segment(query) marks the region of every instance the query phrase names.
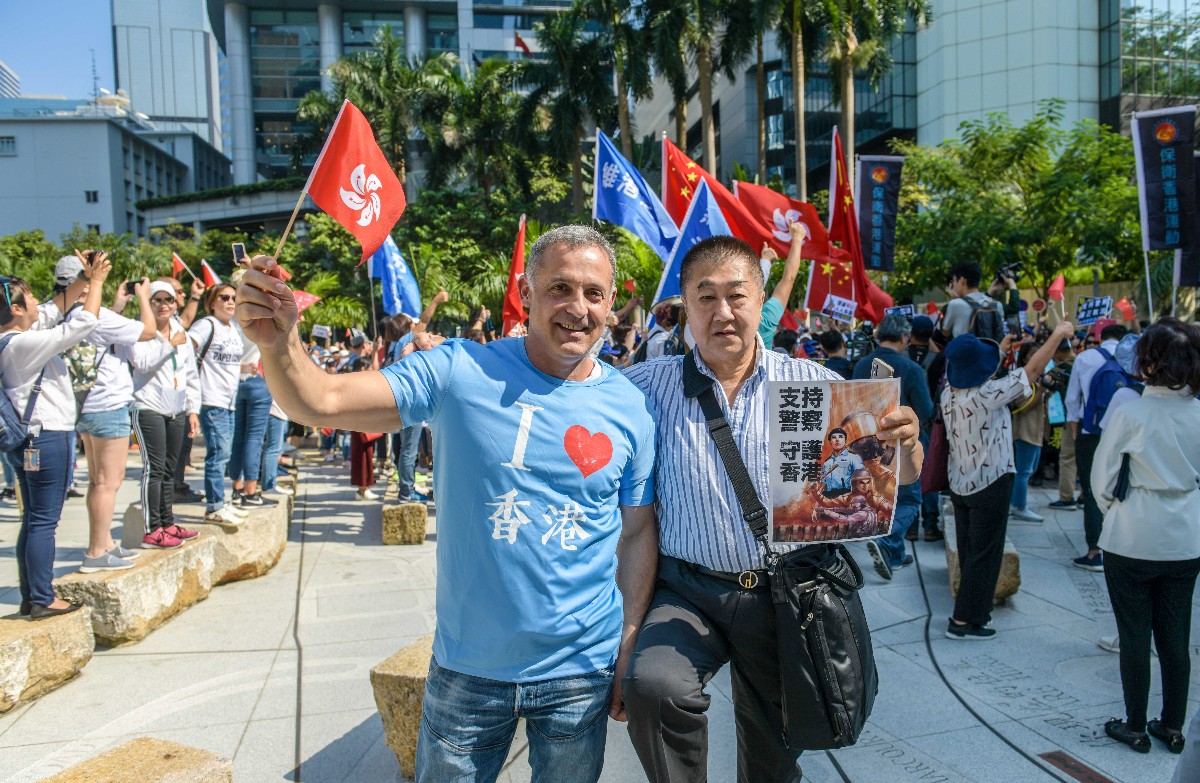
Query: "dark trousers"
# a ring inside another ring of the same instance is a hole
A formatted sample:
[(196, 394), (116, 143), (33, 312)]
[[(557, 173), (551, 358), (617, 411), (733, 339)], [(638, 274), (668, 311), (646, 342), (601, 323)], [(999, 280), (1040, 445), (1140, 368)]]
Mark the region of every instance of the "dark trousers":
[(927, 492), (922, 494), (921, 515), (922, 528), (927, 531), (934, 531), (938, 529), (939, 525), (941, 497), (938, 491)]
[(173, 484), (176, 465), (188, 426), (187, 413), (168, 416), (149, 410), (137, 410), (132, 419), (133, 428), (141, 448), (143, 467), (141, 481), (141, 497), (146, 534), (174, 524), (173, 506), (174, 494)]
[(1089, 550), (1097, 549), (1103, 525), (1103, 514), (1097, 504), (1092, 490), (1091, 475), (1095, 454), (1100, 441), (1100, 435), (1087, 434), (1081, 431), (1075, 441), (1075, 453), (1078, 470), (1084, 514), (1085, 540)]
[(178, 492), (189, 492), (191, 488), (186, 482), (184, 473), (186, 468), (190, 463), (193, 438), (187, 437), (185, 432), (185, 436), (181, 442), (175, 465), (175, 469), (173, 474), (174, 480), (174, 490)]
[[(14, 467), (24, 506), (16, 547), (20, 594), (21, 600), (48, 607), (55, 599), (52, 587), (56, 531), (68, 488), (68, 468), (73, 457), (69, 432), (45, 432), (28, 440), (25, 445), (6, 455)], [(27, 472), (24, 468), (24, 453), (26, 448), (38, 449), (41, 469)]]
[(657, 586), (623, 684), (631, 740), (651, 783), (701, 783), (707, 780), (707, 718), (710, 696), (703, 689), (725, 664), (730, 663), (738, 747), (738, 782), (743, 783), (790, 783), (801, 780), (799, 752), (784, 745), (774, 608), (769, 589), (745, 590), (730, 582), (699, 574), (691, 564), (665, 556), (660, 557)]
[(1192, 596), (1200, 569), (1200, 558), (1180, 561), (1151, 561), (1126, 557), (1105, 551), (1105, 577), (1120, 639), (1120, 668), (1127, 720), (1131, 729), (1144, 731), (1150, 685), (1150, 643), (1152, 634), (1158, 653), (1162, 680), (1163, 702), (1161, 721), (1169, 728), (1183, 730), (1186, 714), (1190, 674), (1189, 652)]
[(1014, 477), (1013, 473), (1006, 473), (984, 489), (969, 495), (950, 494), (954, 509), (961, 578), (955, 605), (953, 619), (985, 626), (990, 620), (996, 584), (1001, 569), (1010, 498)]

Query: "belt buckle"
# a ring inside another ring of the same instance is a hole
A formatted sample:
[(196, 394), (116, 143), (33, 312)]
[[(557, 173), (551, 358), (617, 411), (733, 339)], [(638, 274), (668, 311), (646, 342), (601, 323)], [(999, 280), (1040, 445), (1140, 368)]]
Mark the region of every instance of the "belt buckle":
[(740, 586), (745, 589), (753, 589), (757, 587), (759, 583), (759, 576), (757, 572), (753, 570), (746, 570), (739, 573), (737, 581)]

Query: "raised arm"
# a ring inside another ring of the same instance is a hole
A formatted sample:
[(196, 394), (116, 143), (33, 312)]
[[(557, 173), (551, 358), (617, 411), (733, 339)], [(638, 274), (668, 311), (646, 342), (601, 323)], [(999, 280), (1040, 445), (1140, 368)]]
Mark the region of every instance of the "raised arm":
[(1024, 367), (1028, 379), (1032, 383), (1043, 374), (1047, 365), (1052, 358), (1062, 340), (1072, 334), (1074, 327), (1069, 321), (1063, 320), (1056, 325), (1050, 336), (1034, 353)]
[(429, 304), (422, 313), (417, 323), (412, 325), (412, 332), (417, 333), (426, 331), (431, 323), (436, 313), (437, 308), (449, 298), (447, 292), (443, 289), (438, 292), (431, 300)]
[(401, 428), (402, 424), (391, 388), (382, 374), (375, 372), (348, 373), (333, 375), (322, 372), (309, 358), (295, 328), (298, 312), (292, 292), (280, 278), (276, 261), (268, 256), (255, 256), (238, 289), (236, 316), (246, 336), (258, 346), (262, 352), (263, 370), (271, 394), (290, 418), (303, 424), (362, 432), (390, 431)]
[(185, 329), (190, 328), (196, 317), (200, 303), (206, 288), (202, 279), (194, 278), (191, 284), (191, 288), (186, 305), (183, 310), (179, 313), (180, 321)]
[(134, 285), (134, 294), (139, 302), (139, 319), (143, 326), (143, 333), (139, 341), (147, 341), (155, 339), (158, 335), (158, 329), (155, 316), (150, 301), (150, 280), (144, 277)]
[(799, 272), (803, 242), (806, 237), (807, 229), (803, 223), (795, 221), (788, 227), (792, 238), (788, 254), (781, 277), (772, 294), (772, 298), (779, 301), (785, 310)]

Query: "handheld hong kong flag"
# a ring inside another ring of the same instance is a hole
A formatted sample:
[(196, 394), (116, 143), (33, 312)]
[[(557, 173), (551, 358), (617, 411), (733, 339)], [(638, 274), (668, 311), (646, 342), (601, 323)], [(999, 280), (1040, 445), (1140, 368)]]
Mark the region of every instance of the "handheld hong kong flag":
[[(861, 246), (860, 236), (852, 189), (847, 173), (840, 135), (835, 126), (833, 133), (830, 198), (830, 219), (829, 236), (832, 241), (840, 242), (842, 247), (849, 255), (852, 289), (851, 299), (858, 303), (856, 317), (878, 323), (883, 315), (883, 309), (891, 304), (889, 297), (870, 281), (866, 274)], [(882, 304), (886, 298), (889, 304)]]
[[(828, 233), (816, 210), (811, 204), (793, 199), (767, 187), (745, 182), (735, 181), (733, 193), (766, 230), (770, 231), (776, 240), (783, 245), (785, 254), (791, 240), (789, 229), (791, 222), (801, 222), (808, 232), (802, 248), (802, 257), (815, 260), (828, 260), (830, 248)], [(761, 246), (753, 248), (757, 251), (761, 250)]]
[(707, 184), (711, 197), (725, 218), (732, 235), (748, 243), (755, 252), (759, 252), (764, 243), (770, 244), (782, 258), (786, 256), (790, 245), (790, 237), (782, 239), (774, 234), (767, 223), (760, 220), (727, 188), (716, 178), (688, 157), (665, 136), (662, 141), (663, 149), (663, 203), (670, 217), (682, 227), (684, 217), (701, 181)]
[(347, 100), (343, 104), (320, 153), (304, 189), (318, 206), (354, 235), (362, 247), (362, 262), (375, 253), (384, 242), (406, 207), (406, 198), (402, 186), (376, 142), (369, 123), (361, 111)]
[(502, 324), (503, 336), (510, 336), (516, 326), (524, 323), (527, 317), (521, 302), (518, 286), (518, 280), (524, 273), (525, 249), (525, 215), (521, 214), (519, 228), (513, 251), (506, 292), (503, 303), (502, 318)]
[(206, 287), (211, 287), (222, 282), (220, 277), (215, 272), (206, 260), (202, 259), (201, 264), (202, 275)]

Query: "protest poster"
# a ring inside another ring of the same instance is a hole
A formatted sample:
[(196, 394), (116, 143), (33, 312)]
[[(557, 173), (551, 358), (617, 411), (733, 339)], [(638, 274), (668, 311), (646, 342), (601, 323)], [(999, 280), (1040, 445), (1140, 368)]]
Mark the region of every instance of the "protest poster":
[(1113, 307), (1113, 300), (1111, 296), (1094, 297), (1080, 296), (1077, 302), (1075, 323), (1080, 326), (1087, 326), (1095, 323), (1098, 319), (1108, 317)]
[(850, 322), (853, 318), (857, 308), (857, 302), (837, 296), (833, 294), (828, 294), (821, 309), (822, 314), (826, 315), (835, 320), (846, 322)]
[(915, 306), (910, 304), (909, 304), (885, 308), (885, 315), (896, 314), (902, 315), (910, 320), (915, 316)]
[(331, 330), (329, 326), (317, 324), (312, 327), (311, 336), (315, 338), (327, 339), (331, 337)]
[(775, 543), (801, 543), (868, 539), (889, 534), (896, 500), (899, 454), (894, 443), (884, 443), (877, 438), (880, 418), (899, 407), (900, 383), (898, 379), (862, 381), (774, 381), (770, 383), (769, 433), (770, 465), (769, 488), (770, 540)]

